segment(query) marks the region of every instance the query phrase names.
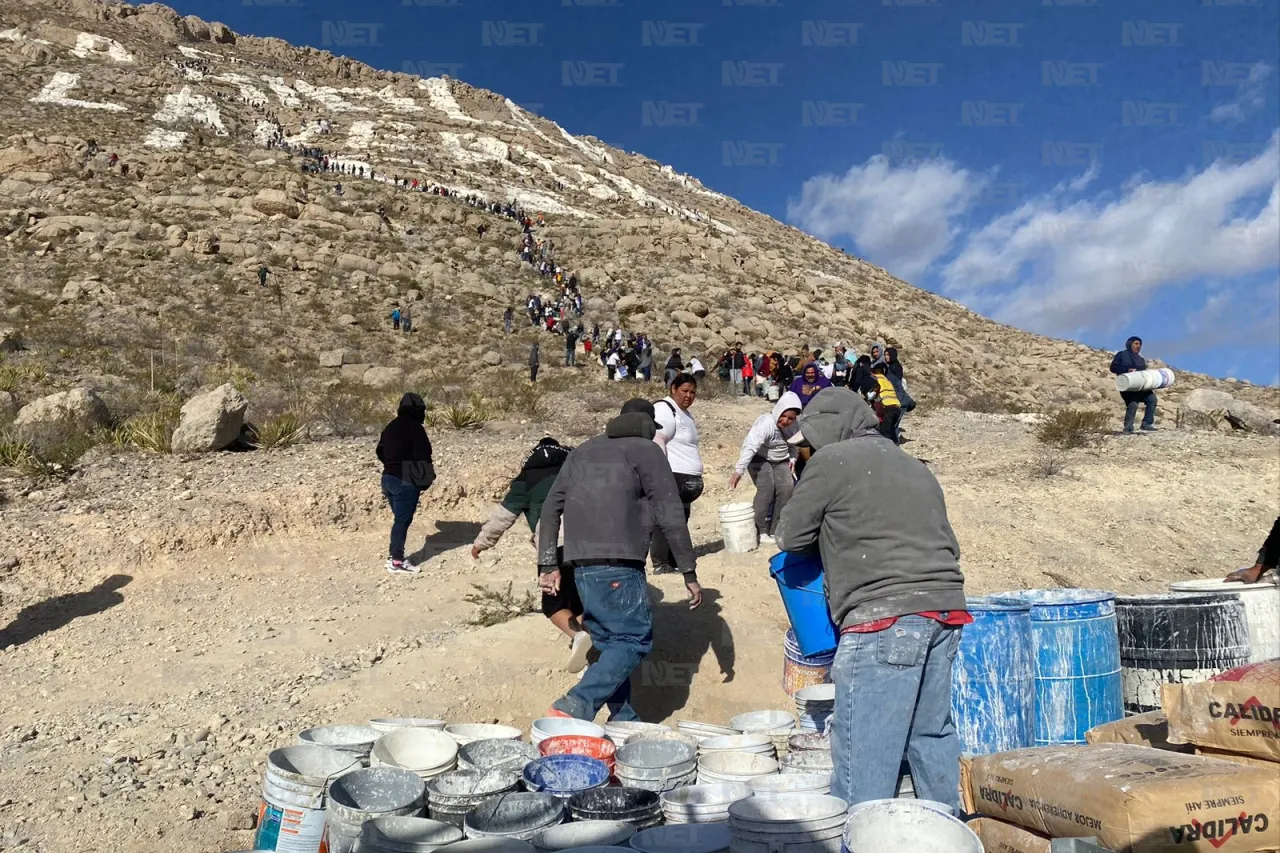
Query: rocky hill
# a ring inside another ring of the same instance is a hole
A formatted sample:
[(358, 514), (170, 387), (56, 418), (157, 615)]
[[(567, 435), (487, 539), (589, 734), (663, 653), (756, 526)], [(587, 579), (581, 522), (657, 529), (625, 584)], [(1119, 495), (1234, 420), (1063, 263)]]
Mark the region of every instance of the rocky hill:
[[(273, 39), (248, 37), (159, 5), (131, 6), (92, 0), (1, 0), (0, 16), (0, 222), (5, 362), (0, 367), (0, 413), (61, 387), (88, 386), (102, 393), (115, 413), (146, 409), (163, 393), (182, 394), (226, 381), (255, 388), (255, 407), (286, 409), (306, 390), (335, 385), (459, 389), (483, 372), (498, 386), (523, 362), (532, 330), (503, 337), (500, 313), (550, 283), (519, 257), (521, 227), (464, 199), (516, 203), (544, 217), (537, 236), (554, 241), (557, 262), (579, 275), (587, 301), (586, 320), (648, 333), (659, 345), (705, 356), (739, 338), (755, 349), (886, 341), (901, 348), (917, 396), (994, 411), (1115, 400), (1105, 352), (1004, 327), (752, 210), (649, 158), (576, 136), (499, 96), (447, 78), (419, 79)], [(1277, 409), (1274, 391), (1183, 374), (1172, 396), (1207, 384)], [(386, 317), (396, 304), (411, 305), (419, 332), (407, 338), (390, 334)], [(314, 171), (319, 153), (341, 171)], [(412, 191), (412, 181), (453, 193)], [(266, 288), (256, 278), (262, 263), (270, 269)]]

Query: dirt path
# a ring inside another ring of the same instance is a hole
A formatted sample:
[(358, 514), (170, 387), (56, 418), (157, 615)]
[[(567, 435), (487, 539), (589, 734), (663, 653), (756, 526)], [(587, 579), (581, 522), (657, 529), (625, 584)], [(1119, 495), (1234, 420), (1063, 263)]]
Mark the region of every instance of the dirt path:
[[(377, 505), (368, 441), (305, 446), (277, 456), (103, 461), (96, 474), (8, 506), (0, 550), (23, 558), (4, 583), (0, 622), (13, 645), (0, 653), (0, 848), (43, 851), (220, 851), (247, 848), (252, 833), (238, 829), (253, 809), (264, 755), (312, 724), (405, 715), (526, 725), (574, 681), (561, 668), (567, 648), (540, 614), (479, 630), (465, 625), (473, 610), (461, 600), (472, 584), (533, 589), (532, 551), (514, 530), (484, 563), (475, 564), (465, 549), (494, 492), (538, 435), (529, 429), (493, 429), (476, 436), (437, 435), (445, 487), (414, 524), (412, 542), (428, 538), (434, 558), (419, 577), (391, 577), (381, 570), (386, 523)], [(1278, 510), (1280, 467), (1277, 441), (1169, 431), (1146, 437), (1118, 438), (1068, 457), (1065, 472), (1044, 480), (1031, 473), (1039, 450), (1026, 419), (945, 411), (908, 421), (909, 451), (930, 462), (946, 491), (971, 592), (1065, 583), (1125, 590), (1160, 589), (1172, 578), (1218, 574), (1249, 561)], [(636, 705), (647, 720), (693, 718), (719, 722), (745, 710), (790, 706), (779, 684), (784, 617), (762, 553), (738, 556), (720, 552), (714, 508), (731, 500), (726, 481), (741, 436), (764, 404), (717, 400), (697, 407), (708, 465), (708, 493), (696, 504), (693, 527), (708, 604), (690, 613), (678, 577), (653, 576), (657, 646), (636, 678)], [(732, 497), (750, 499), (749, 484)]]

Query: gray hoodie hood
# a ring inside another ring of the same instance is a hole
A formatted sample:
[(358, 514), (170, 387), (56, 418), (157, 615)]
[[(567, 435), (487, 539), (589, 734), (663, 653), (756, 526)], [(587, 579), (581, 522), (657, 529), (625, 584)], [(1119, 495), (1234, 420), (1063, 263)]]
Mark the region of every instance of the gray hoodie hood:
[(861, 434), (877, 431), (879, 422), (875, 412), (855, 394), (847, 389), (834, 387), (824, 389), (814, 396), (797, 421), (798, 430), (788, 441), (793, 444), (807, 444), (816, 450)]

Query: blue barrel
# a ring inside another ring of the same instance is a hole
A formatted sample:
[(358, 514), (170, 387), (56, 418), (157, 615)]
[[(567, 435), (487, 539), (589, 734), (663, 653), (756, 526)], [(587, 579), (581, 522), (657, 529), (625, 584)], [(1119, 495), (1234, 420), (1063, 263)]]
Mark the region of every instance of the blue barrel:
[(994, 599), (1031, 604), (1031, 626), (1035, 655), (1035, 742), (1037, 746), (1085, 743), (1085, 733), (1093, 727), (1123, 718), (1121, 667), (1114, 593), (1097, 590), (1067, 589), (1043, 589), (1000, 594)]
[(806, 656), (818, 655), (835, 649), (838, 644), (838, 633), (830, 615), (825, 591), (823, 566), (818, 555), (789, 552), (781, 552), (770, 558), (770, 573), (776, 581), (800, 652)]
[(952, 712), (963, 751), (980, 755), (1035, 746), (1035, 651), (1032, 634), (1031, 604), (1025, 602), (1001, 601), (988, 597), (969, 597), (967, 608), (974, 621), (964, 627), (953, 669)]

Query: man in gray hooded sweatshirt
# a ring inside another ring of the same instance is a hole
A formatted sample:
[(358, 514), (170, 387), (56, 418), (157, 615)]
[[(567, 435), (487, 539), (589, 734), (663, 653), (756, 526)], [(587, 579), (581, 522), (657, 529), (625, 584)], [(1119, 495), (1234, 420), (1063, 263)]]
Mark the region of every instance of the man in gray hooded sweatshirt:
[(582, 622), (600, 656), (574, 688), (554, 703), (547, 715), (593, 720), (603, 705), (609, 705), (611, 721), (636, 721), (640, 719), (630, 703), (630, 677), (652, 646), (652, 617), (644, 568), (654, 527), (661, 529), (682, 572), (693, 610), (701, 604), (702, 592), (697, 580), (695, 555), (675, 478), (661, 448), (653, 441), (657, 431), (653, 403), (636, 398), (624, 404), (621, 414), (608, 422), (605, 434), (588, 440), (568, 455), (543, 505), (538, 531), (540, 586), (548, 594), (559, 593), (560, 575), (557, 546), (563, 518), (564, 534), (563, 561), (574, 568), (574, 582), (583, 606)]
[(969, 623), (957, 540), (948, 521), (942, 488), (925, 465), (879, 434), (876, 413), (855, 394), (843, 388), (828, 388), (815, 395), (798, 420), (799, 431), (789, 441), (810, 445), (815, 450), (781, 517), (775, 539), (783, 551), (819, 551), (823, 562), (828, 603), (841, 635), (831, 674), (836, 688), (832, 735), (832, 794), (852, 804), (894, 797), (904, 750), (909, 760), (917, 796), (958, 808), (960, 742), (951, 718), (951, 671), (963, 624)]

